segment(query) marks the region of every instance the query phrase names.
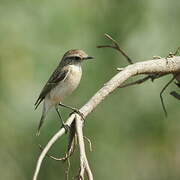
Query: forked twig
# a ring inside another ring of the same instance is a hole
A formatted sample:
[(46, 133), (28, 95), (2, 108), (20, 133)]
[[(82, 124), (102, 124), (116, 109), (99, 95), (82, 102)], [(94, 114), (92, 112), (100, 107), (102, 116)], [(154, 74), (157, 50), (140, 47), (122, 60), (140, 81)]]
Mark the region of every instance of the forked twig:
[[(110, 35), (106, 34), (105, 33), (105, 37), (113, 42), (113, 45), (101, 45), (96, 47), (99, 48), (112, 48), (118, 50), (127, 60), (130, 64), (134, 64), (133, 63), (131, 59), (120, 47), (117, 41), (113, 39)], [(152, 74), (153, 75), (149, 75), (143, 78), (131, 83), (125, 84), (118, 87), (121, 88), (122, 88), (137, 84), (141, 84), (148, 80), (149, 79), (153, 80), (163, 76), (167, 74), (160, 75)], [(161, 103), (166, 117), (167, 117), (167, 113), (164, 103), (162, 96), (162, 94), (164, 90), (164, 88), (163, 88), (160, 94)], [(180, 49), (180, 47), (178, 47), (176, 51), (174, 52), (176, 53), (170, 53), (168, 57), (170, 57), (170, 58), (176, 55)], [(119, 72), (120, 71), (124, 70), (124, 68), (118, 68)], [(165, 89), (167, 88), (165, 85)], [(169, 85), (168, 83), (167, 87)]]
[(111, 48), (115, 49), (121, 53), (127, 60), (130, 64), (134, 64), (133, 63), (131, 59), (120, 47), (116, 40), (113, 39), (110, 35), (106, 34), (105, 33), (105, 37), (113, 42), (113, 45), (100, 45), (96, 47), (99, 48)]

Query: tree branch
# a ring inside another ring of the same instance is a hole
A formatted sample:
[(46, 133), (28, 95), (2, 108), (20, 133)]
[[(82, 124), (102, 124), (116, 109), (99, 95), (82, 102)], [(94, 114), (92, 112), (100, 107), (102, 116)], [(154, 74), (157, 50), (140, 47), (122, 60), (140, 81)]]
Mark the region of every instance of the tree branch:
[(163, 109), (164, 112), (166, 117), (167, 117), (167, 113), (163, 99), (162, 95), (165, 90), (169, 85), (170, 84), (172, 83), (175, 78), (175, 76), (173, 76), (170, 80), (163, 88), (160, 93), (160, 97)]
[[(128, 79), (131, 77), (141, 74), (160, 74), (158, 75), (165, 74), (175, 74), (180, 73), (180, 56), (172, 56), (174, 57), (167, 58), (163, 58), (155, 60), (151, 60), (142, 62), (140, 62), (130, 65), (126, 67), (120, 72), (118, 73), (99, 90), (80, 110), (84, 115), (85, 119), (86, 118), (88, 114), (92, 112), (97, 106), (100, 103), (111, 93), (120, 86)], [(65, 132), (65, 131), (62, 127), (49, 141), (41, 153), (38, 159), (35, 171), (33, 178), (33, 180), (37, 180), (37, 179), (42, 162), (46, 155), (49, 150), (52, 146)], [(83, 137), (82, 130), (83, 122), (82, 118), (76, 113), (74, 113), (67, 119), (66, 124), (66, 125), (71, 126), (72, 122), (73, 124), (74, 119), (76, 119), (76, 127), (77, 133), (79, 133), (78, 139), (80, 140), (78, 142), (81, 152), (80, 151), (81, 157), (87, 157), (82, 153), (85, 153), (81, 150), (84, 149), (84, 142), (82, 145)], [(91, 180), (94, 178), (93, 177), (89, 168), (88, 170), (89, 164), (88, 166), (87, 158), (80, 160), (82, 164), (82, 160), (87, 165), (86, 170), (89, 174), (89, 179)], [(84, 175), (84, 172), (80, 173)]]
[(75, 123), (76, 121), (76, 134), (77, 132), (78, 141), (80, 152), (80, 169), (78, 177), (79, 180), (84, 180), (84, 173), (85, 171), (87, 175), (89, 180), (93, 180), (93, 176), (86, 156), (85, 147), (83, 135), (83, 122), (81, 118), (79, 117), (81, 116), (76, 116)]
[[(42, 151), (39, 157), (37, 162), (35, 171), (33, 176), (33, 180), (37, 180), (38, 175), (41, 167), (42, 162), (44, 159), (49, 150), (56, 141), (64, 134), (65, 134), (65, 129), (63, 128), (61, 128), (48, 142), (44, 149)], [(68, 119), (65, 124), (69, 126), (71, 126), (71, 125), (73, 122), (75, 118), (75, 114), (72, 114)]]

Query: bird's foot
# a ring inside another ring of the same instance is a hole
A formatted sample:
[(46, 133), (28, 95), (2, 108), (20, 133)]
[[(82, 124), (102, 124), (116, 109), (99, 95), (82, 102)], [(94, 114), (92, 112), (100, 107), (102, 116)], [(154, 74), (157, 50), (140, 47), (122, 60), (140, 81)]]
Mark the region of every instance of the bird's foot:
[(85, 117), (83, 113), (79, 111), (79, 109), (74, 108), (74, 111), (69, 114), (72, 115), (74, 113), (76, 113), (80, 115), (83, 120), (85, 120)]
[(65, 134), (67, 134), (70, 129), (70, 126), (66, 124), (63, 122), (61, 128), (64, 128), (65, 130)]

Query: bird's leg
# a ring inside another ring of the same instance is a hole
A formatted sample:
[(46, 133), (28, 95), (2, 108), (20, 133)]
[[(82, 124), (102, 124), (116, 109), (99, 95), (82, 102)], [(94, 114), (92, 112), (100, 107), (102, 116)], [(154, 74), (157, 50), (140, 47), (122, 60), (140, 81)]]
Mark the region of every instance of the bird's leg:
[(79, 114), (82, 118), (84, 121), (85, 118), (83, 113), (79, 111), (79, 109), (73, 107), (60, 103), (59, 102), (59, 106), (60, 106), (73, 110), (73, 112), (71, 114), (75, 112)]
[(58, 115), (61, 121), (62, 125), (62, 126), (65, 130), (65, 133), (67, 133), (70, 127), (64, 123), (64, 122), (58, 108), (57, 107), (55, 108)]

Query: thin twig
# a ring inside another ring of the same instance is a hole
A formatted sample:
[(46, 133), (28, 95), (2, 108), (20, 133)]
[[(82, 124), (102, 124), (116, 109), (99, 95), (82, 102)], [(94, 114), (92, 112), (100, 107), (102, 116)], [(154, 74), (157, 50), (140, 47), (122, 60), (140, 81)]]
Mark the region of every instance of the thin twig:
[(175, 56), (179, 53), (180, 47), (178, 47), (175, 52), (174, 55)]
[(141, 84), (150, 79), (152, 80), (150, 81), (154, 81), (154, 80), (162, 77), (163, 76), (168, 75), (166, 74), (162, 74), (160, 75), (154, 74), (146, 76), (145, 77), (137, 80), (133, 82), (125, 84), (123, 84), (120, 86), (118, 87), (120, 88), (129, 87), (127, 86), (137, 85)]
[(69, 173), (70, 167), (71, 163), (70, 165), (70, 160), (71, 159), (67, 158), (67, 168), (65, 172), (65, 179), (68, 180), (69, 180)]
[(90, 139), (85, 136), (84, 135), (84, 139), (87, 140), (88, 144), (89, 142), (89, 148), (92, 153), (92, 144)]
[[(166, 75), (168, 74), (157, 75), (153, 74), (155, 75), (149, 75), (143, 78), (133, 82), (129, 83), (123, 85), (123, 84), (120, 86), (118, 87), (121, 88), (128, 87), (134, 85), (141, 84), (150, 79), (153, 81), (156, 79)], [(167, 88), (166, 86), (164, 90), (164, 87), (163, 89), (160, 93), (160, 98), (162, 106), (163, 109), (166, 117), (167, 117), (167, 113), (164, 102), (162, 95), (163, 91)], [(178, 96), (176, 92), (171, 92), (173, 93), (169, 93), (172, 95), (177, 98), (178, 98)], [(173, 81), (175, 78), (172, 80)], [(169, 85), (168, 83), (167, 86)]]
[(134, 64), (133, 63), (131, 59), (120, 47), (116, 40), (113, 39), (110, 35), (106, 34), (105, 33), (105, 37), (113, 42), (113, 45), (100, 45), (96, 47), (99, 48), (112, 48), (118, 50), (127, 60), (130, 64)]
[(125, 84), (120, 85), (119, 88), (122, 88), (134, 85), (141, 84), (150, 79), (152, 77), (149, 76), (147, 76), (141, 79), (139, 79), (133, 82)]
[[(54, 160), (59, 161), (65, 161), (69, 159), (67, 158), (70, 158), (74, 152), (75, 150), (75, 141), (76, 137), (75, 130), (75, 124), (74, 122), (70, 125), (72, 126), (68, 129), (70, 130), (69, 135), (69, 139), (67, 152), (65, 156), (60, 158), (58, 158), (47, 153), (46, 156)], [(38, 145), (41, 151), (45, 148), (41, 147), (43, 146), (39, 144), (40, 145)]]
[(164, 102), (162, 95), (166, 88), (172, 83), (175, 78), (175, 76), (172, 77), (174, 78), (171, 78), (169, 82), (164, 86), (160, 93), (161, 105), (162, 103), (163, 110), (165, 114), (165, 117), (167, 117), (167, 113)]
[[(59, 161), (66, 161), (71, 155), (70, 153), (70, 155), (66, 153), (66, 155), (64, 157), (60, 158), (58, 158), (47, 153), (46, 156), (54, 160)], [(44, 148), (39, 144), (40, 145), (38, 145), (41, 151), (43, 151)]]

